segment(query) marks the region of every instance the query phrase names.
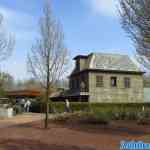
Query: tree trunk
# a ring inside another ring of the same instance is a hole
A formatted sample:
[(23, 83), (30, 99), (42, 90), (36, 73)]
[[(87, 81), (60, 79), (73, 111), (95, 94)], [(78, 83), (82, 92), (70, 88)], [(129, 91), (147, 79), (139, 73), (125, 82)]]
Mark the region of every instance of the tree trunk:
[(45, 126), (46, 130), (48, 127), (48, 123), (49, 109), (49, 85), (48, 88), (46, 90), (46, 101), (45, 105), (46, 103), (45, 112)]
[(48, 126), (48, 122), (49, 110), (49, 104), (47, 100), (46, 101), (46, 106), (45, 119), (45, 127), (47, 130)]
[(49, 74), (50, 76), (49, 69), (49, 55), (48, 53), (47, 64), (47, 81), (46, 85), (47, 83), (46, 88), (46, 106), (45, 119), (45, 129), (49, 128), (48, 127), (48, 123), (49, 109), (49, 92), (50, 88), (49, 77), (50, 79)]

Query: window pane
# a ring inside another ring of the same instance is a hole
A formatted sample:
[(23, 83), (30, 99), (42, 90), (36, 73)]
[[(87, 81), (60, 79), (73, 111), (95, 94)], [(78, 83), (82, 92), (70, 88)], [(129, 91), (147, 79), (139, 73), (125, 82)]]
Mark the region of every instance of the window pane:
[(103, 87), (103, 76), (96, 76), (96, 87)]
[(117, 77), (111, 77), (111, 85), (112, 87), (116, 87), (117, 85)]

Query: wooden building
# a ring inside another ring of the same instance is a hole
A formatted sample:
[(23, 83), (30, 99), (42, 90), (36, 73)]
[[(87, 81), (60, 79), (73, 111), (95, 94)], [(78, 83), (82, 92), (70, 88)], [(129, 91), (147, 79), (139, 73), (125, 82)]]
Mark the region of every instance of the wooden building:
[(40, 91), (36, 90), (29, 90), (26, 89), (22, 90), (12, 90), (6, 91), (6, 93), (7, 97), (12, 98), (18, 99), (19, 98), (35, 98), (41, 96), (42, 94)]
[(99, 53), (92, 53), (88, 55), (79, 55), (74, 58), (75, 62), (75, 67), (69, 78), (69, 90), (63, 94), (63, 93), (53, 99), (61, 98), (65, 99), (66, 98), (76, 101), (87, 101), (93, 103), (91, 102), (112, 103), (127, 103), (142, 102), (144, 101), (143, 86), (143, 73), (131, 59), (126, 55), (115, 54)]

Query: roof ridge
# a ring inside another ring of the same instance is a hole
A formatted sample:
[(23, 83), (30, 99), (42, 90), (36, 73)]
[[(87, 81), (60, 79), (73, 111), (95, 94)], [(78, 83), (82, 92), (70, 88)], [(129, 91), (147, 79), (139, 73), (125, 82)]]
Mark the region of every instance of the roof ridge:
[(121, 56), (126, 56), (130, 57), (126, 54), (114, 53), (101, 52), (94, 52), (89, 54), (97, 54), (101, 55), (99, 54), (104, 55), (108, 55)]
[(113, 53), (109, 53), (95, 52), (96, 53), (91, 53), (91, 55), (93, 55), (91, 59), (89, 65), (90, 63), (89, 68), (103, 69), (116, 70), (117, 70), (136, 71), (140, 71), (140, 69), (132, 60), (129, 55), (118, 54), (114, 53), (113, 55)]

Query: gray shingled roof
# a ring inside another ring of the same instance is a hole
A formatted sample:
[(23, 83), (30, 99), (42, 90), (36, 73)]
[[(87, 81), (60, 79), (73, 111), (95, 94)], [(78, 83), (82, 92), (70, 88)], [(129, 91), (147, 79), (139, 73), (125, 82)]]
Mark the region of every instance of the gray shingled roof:
[(89, 55), (88, 60), (89, 58), (88, 63), (88, 68), (93, 69), (97, 69), (110, 70), (127, 71), (138, 71), (136, 72), (140, 71), (140, 70), (134, 62), (133, 64), (133, 61), (126, 55), (115, 54), (99, 53), (93, 53)]

